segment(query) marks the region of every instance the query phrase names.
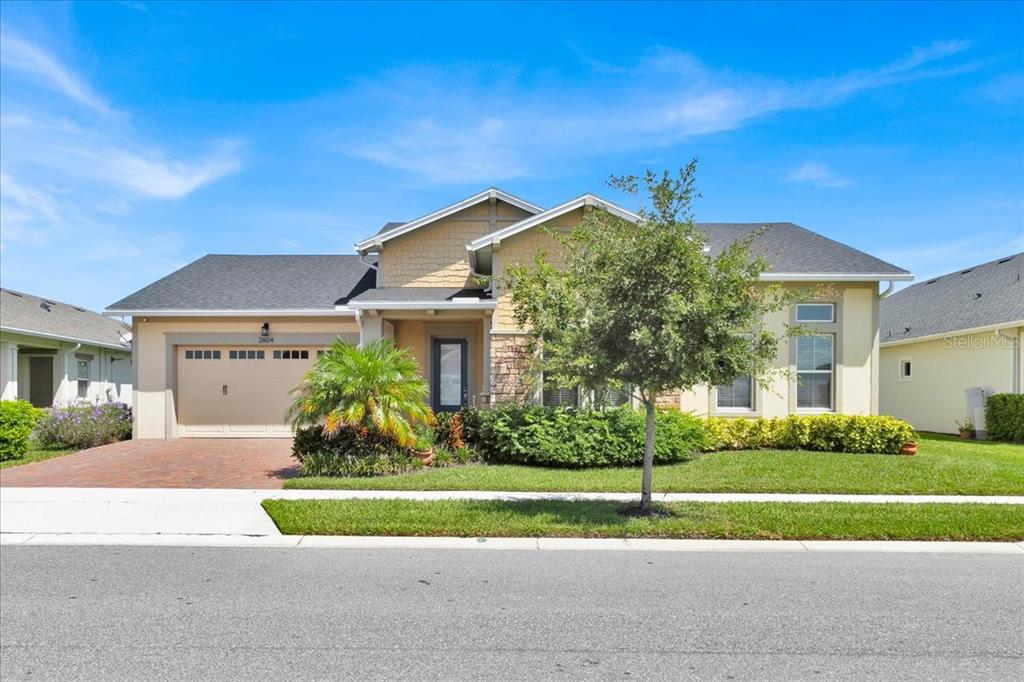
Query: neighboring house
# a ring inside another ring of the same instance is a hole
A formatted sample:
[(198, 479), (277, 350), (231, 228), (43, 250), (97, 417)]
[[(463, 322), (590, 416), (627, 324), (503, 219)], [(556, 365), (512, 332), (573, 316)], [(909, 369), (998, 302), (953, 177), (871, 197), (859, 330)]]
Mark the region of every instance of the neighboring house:
[(1021, 342), (1024, 326), (1024, 252), (912, 285), (884, 300), (881, 306), (881, 412), (907, 420), (917, 429), (948, 433), (957, 431), (957, 421), (969, 420), (984, 433), (984, 396), (1002, 392), (1020, 393), (1024, 384), (1024, 353)]
[[(481, 289), (479, 277), (502, 272), (511, 264), (531, 261), (539, 248), (557, 263), (560, 245), (543, 229), (570, 230), (595, 205), (630, 220), (638, 219), (633, 213), (588, 194), (547, 210), (499, 190), (490, 189), (412, 221), (386, 224), (380, 232), (356, 244), (357, 255), (309, 256), (206, 256), (110, 306), (107, 314), (132, 315), (137, 382), (135, 394), (135, 438), (236, 435), (253, 436), (289, 435), (283, 416), (292, 390), (323, 348), (337, 337), (359, 343), (386, 336), (412, 350), (430, 387), (430, 401), (435, 411), (518, 399), (562, 404), (578, 401), (577, 392), (527, 381), (526, 332), (515, 325), (510, 292), (498, 283)], [(713, 251), (763, 226), (755, 247), (774, 264), (762, 279), (797, 286), (832, 285), (829, 292), (776, 315), (768, 323), (780, 333), (789, 322), (805, 322), (816, 334), (782, 344), (778, 366), (793, 371), (764, 386), (740, 378), (730, 386), (665, 397), (663, 403), (704, 414), (765, 416), (832, 411), (865, 414), (877, 413), (879, 282), (913, 278), (906, 271), (790, 223), (702, 225)]]
[(7, 289), (0, 289), (0, 395), (3, 400), (24, 399), (39, 407), (61, 404), (132, 401), (131, 329), (119, 322), (80, 307)]

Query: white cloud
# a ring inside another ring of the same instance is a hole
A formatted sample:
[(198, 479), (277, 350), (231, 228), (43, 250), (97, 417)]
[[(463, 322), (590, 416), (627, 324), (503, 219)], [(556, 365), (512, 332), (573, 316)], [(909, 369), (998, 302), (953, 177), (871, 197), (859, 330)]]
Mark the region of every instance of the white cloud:
[(835, 77), (796, 82), (723, 72), (708, 68), (692, 55), (668, 49), (655, 50), (628, 68), (584, 58), (601, 78), (601, 88), (548, 81), (527, 86), (513, 73), (494, 69), (421, 68), (393, 71), (334, 100), (334, 107), (348, 115), (354, 109), (365, 113), (365, 125), (349, 126), (333, 135), (333, 145), (342, 152), (435, 181), (493, 181), (533, 174), (552, 162), (567, 162), (594, 154), (666, 147), (695, 137), (732, 130), (778, 112), (831, 106), (864, 91), (918, 79), (944, 77), (976, 68), (973, 64), (945, 64), (970, 46), (967, 41), (944, 41), (913, 50), (910, 54), (874, 70), (857, 70)]
[(840, 188), (852, 186), (852, 181), (833, 174), (826, 164), (814, 161), (807, 161), (786, 174), (785, 181), (791, 183), (804, 183), (823, 188)]
[(48, 88), (101, 113), (111, 112), (109, 105), (85, 82), (66, 68), (54, 58), (37, 46), (11, 32), (4, 30), (0, 35), (0, 65), (11, 71), (17, 72), (32, 79), (38, 86)]

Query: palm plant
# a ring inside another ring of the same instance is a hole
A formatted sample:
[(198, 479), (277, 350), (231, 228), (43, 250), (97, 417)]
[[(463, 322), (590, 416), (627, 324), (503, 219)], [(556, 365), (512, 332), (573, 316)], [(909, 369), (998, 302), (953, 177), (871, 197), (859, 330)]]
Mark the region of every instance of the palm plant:
[(286, 417), (293, 427), (323, 425), (325, 435), (332, 436), (345, 426), (393, 438), (401, 447), (412, 447), (416, 442), (414, 424), (432, 422), (434, 416), (425, 402), (428, 392), (427, 384), (420, 375), (417, 363), (408, 349), (398, 348), (387, 338), (374, 341), (360, 348), (339, 339), (318, 358), (315, 365), (292, 392), (294, 398)]

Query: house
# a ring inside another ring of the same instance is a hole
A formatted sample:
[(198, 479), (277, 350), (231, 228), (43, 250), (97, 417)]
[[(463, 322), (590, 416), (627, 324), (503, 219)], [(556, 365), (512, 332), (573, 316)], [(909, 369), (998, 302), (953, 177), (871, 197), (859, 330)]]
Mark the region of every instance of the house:
[[(588, 193), (547, 210), (493, 187), (409, 222), (390, 223), (355, 245), (355, 255), (283, 256), (208, 255), (108, 307), (106, 313), (132, 317), (133, 349), (138, 377), (134, 398), (136, 438), (172, 438), (182, 436), (287, 436), (291, 432), (282, 421), (290, 392), (324, 347), (337, 337), (356, 343), (387, 336), (413, 352), (430, 387), (430, 400), (435, 411), (521, 399), (557, 405), (587, 399), (573, 392), (527, 380), (526, 332), (515, 325), (510, 292), (499, 284), (480, 286), (481, 276), (504, 272), (510, 264), (530, 261), (540, 247), (557, 263), (558, 244), (543, 227), (570, 231), (586, 211), (599, 207), (632, 221), (637, 215)], [(777, 330), (796, 320), (813, 328), (815, 334), (782, 345), (778, 364), (793, 371), (764, 387), (742, 378), (731, 385), (664, 397), (663, 403), (703, 414), (771, 416), (800, 412), (878, 413), (878, 283), (912, 279), (909, 272), (791, 223), (723, 224), (701, 224), (713, 251), (763, 226), (755, 247), (774, 264), (762, 279), (800, 287), (821, 283), (832, 285), (827, 297), (803, 302), (768, 321)]]
[(132, 401), (132, 375), (131, 330), (120, 322), (80, 307), (8, 289), (0, 289), (0, 398), (7, 400), (24, 399), (39, 407), (63, 404)]
[(993, 393), (1020, 393), (1024, 384), (1024, 352), (1021, 341), (1024, 330), (1024, 253), (1019, 253), (912, 285), (884, 300), (881, 306), (881, 412), (907, 420), (917, 429), (940, 432), (956, 432), (957, 423), (968, 419), (984, 435), (984, 397)]

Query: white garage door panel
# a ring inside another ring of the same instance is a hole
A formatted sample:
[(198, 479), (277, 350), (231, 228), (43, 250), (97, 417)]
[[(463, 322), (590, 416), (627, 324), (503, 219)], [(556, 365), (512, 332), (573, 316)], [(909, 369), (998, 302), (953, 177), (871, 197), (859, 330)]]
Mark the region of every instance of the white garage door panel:
[[(284, 417), (291, 400), (290, 392), (315, 362), (317, 347), (302, 346), (288, 347), (251, 347), (189, 346), (177, 348), (178, 364), (177, 410), (180, 436), (207, 437), (289, 437), (292, 432)], [(230, 359), (230, 351), (263, 351), (264, 359)], [(220, 359), (197, 359), (185, 357), (189, 350), (194, 357), (201, 351), (220, 351)], [(274, 350), (281, 351), (282, 359), (274, 359)], [(298, 357), (303, 350), (308, 358)], [(285, 358), (292, 354), (297, 358)]]

